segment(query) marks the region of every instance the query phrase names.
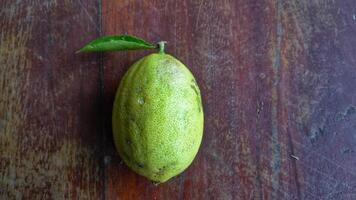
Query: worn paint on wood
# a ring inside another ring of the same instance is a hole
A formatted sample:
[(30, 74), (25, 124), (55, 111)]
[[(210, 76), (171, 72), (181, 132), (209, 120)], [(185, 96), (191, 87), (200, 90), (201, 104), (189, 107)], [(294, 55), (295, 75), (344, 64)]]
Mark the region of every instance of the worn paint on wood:
[[(200, 0), (166, 1), (123, 0), (78, 1), (5, 1), (1, 2), (0, 23), (1, 31), (0, 36), (0, 198), (11, 199), (21, 198), (46, 199), (256, 199), (356, 199), (356, 171), (355, 167), (356, 121), (356, 37), (356, 4), (353, 0), (337, 1), (306, 0), (298, 1), (267, 0), (259, 1), (227, 0), (209, 1)], [(202, 146), (195, 161), (184, 173), (164, 184), (156, 186), (129, 170), (121, 161), (114, 148), (111, 135), (111, 112), (115, 91), (124, 73), (134, 61), (152, 51), (80, 55), (73, 54), (81, 45), (100, 34), (114, 34), (129, 33), (154, 41), (167, 40), (167, 51), (185, 63), (195, 75), (202, 91), (205, 116), (205, 128)]]

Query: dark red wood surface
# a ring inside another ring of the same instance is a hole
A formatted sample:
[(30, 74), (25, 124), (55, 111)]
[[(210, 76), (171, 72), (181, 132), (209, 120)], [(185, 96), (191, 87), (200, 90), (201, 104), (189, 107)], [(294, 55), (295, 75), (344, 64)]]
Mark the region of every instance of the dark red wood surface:
[[(31, 0), (25, 1), (1, 0), (0, 8), (0, 199), (223, 199), (356, 199), (356, 2), (352, 0), (271, 0), (163, 1), (125, 0), (47, 1)], [(156, 186), (129, 170), (121, 161), (114, 148), (111, 133), (111, 112), (115, 91), (124, 73), (134, 61), (153, 51), (95, 54), (73, 54), (79, 47), (94, 38), (102, 35), (128, 33), (156, 42), (162, 40), (168, 41), (167, 52), (175, 56), (188, 66), (194, 74), (202, 92), (205, 115), (205, 127), (202, 145), (194, 162), (184, 173), (166, 183)]]

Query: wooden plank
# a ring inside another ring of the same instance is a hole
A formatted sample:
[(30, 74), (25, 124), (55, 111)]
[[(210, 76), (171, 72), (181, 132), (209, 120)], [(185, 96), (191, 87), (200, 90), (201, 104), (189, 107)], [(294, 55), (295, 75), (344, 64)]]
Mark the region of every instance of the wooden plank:
[[(104, 0), (100, 1), (17, 1), (3, 0), (0, 4), (0, 120), (0, 199), (145, 199), (256, 199), (355, 199), (356, 189), (355, 149), (356, 107), (356, 63), (355, 58), (356, 4), (353, 0), (337, 1), (270, 1), (221, 1), (161, 1), (126, 0), (122, 1)], [(167, 51), (186, 63), (195, 75), (202, 91), (206, 121), (203, 143), (198, 155), (191, 167), (181, 175), (164, 184), (156, 186), (130, 171), (120, 160), (113, 146), (110, 127), (112, 103), (117, 85), (125, 72), (133, 62), (151, 51), (105, 54), (102, 59), (97, 54), (75, 55), (74, 51), (87, 41), (98, 36), (102, 30), (104, 34), (131, 33), (153, 41), (165, 40), (169, 41)], [(99, 68), (104, 58), (103, 71)]]
[(103, 184), (100, 154), (101, 146), (99, 72), (98, 56), (92, 55), (75, 55), (74, 52), (87, 41), (99, 35), (100, 27), (99, 4), (94, 0), (90, 0), (83, 3), (79, 1), (42, 1), (34, 0), (24, 1), (2, 0), (0, 4), (0, 149), (0, 199), (101, 199), (103, 194)]
[[(355, 158), (356, 94), (356, 65), (354, 57), (356, 50), (354, 1), (283, 1), (279, 0), (251, 1), (238, 0), (234, 1), (195, 1), (191, 0), (177, 1), (148, 1), (138, 0), (124, 1), (102, 0), (103, 33), (108, 34), (126, 33), (137, 35), (152, 41), (168, 40), (168, 51), (184, 62), (194, 73), (202, 91), (206, 119), (204, 136), (202, 146), (196, 159), (186, 172), (167, 183), (157, 186), (136, 175), (124, 166), (117, 155), (109, 136), (107, 141), (106, 192), (107, 199), (232, 199), (355, 199), (356, 185)], [(104, 58), (104, 107), (107, 135), (111, 134), (110, 127), (111, 106), (116, 88), (123, 74), (134, 61), (150, 51), (106, 54)]]

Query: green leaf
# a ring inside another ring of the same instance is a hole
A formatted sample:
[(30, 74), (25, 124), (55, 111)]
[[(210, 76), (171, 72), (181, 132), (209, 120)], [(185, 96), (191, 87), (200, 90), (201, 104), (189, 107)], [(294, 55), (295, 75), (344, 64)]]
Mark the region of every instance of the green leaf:
[(104, 36), (93, 40), (79, 50), (78, 52), (95, 52), (116, 51), (135, 50), (140, 49), (153, 49), (157, 47), (156, 45), (149, 43), (144, 40), (143, 39), (128, 35), (114, 35), (110, 36)]

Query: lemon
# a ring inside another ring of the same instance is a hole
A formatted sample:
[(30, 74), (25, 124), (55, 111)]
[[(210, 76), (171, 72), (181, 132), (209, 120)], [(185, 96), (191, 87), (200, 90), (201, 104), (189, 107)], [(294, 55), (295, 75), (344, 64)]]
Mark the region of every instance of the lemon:
[(162, 183), (181, 173), (191, 164), (197, 153), (202, 140), (204, 119), (201, 96), (199, 88), (195, 79), (191, 72), (178, 60), (172, 56), (164, 53), (154, 53), (140, 59), (131, 66), (124, 76), (117, 90), (113, 108), (112, 121), (114, 142), (120, 156), (127, 166), (137, 173), (157, 183)]

